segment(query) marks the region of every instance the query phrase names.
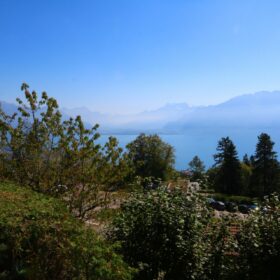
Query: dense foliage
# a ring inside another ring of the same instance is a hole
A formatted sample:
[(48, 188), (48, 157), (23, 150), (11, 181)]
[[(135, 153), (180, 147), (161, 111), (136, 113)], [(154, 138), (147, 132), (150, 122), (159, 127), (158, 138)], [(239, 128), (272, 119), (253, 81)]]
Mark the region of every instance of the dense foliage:
[[(188, 196), (180, 190), (170, 191), (164, 187), (160, 189), (136, 195), (122, 206), (122, 210), (113, 223), (109, 236), (112, 240), (121, 242), (121, 251), (124, 255), (126, 261), (131, 265), (139, 269), (136, 279), (182, 279), (229, 280), (246, 279), (250, 280), (257, 279), (274, 280), (279, 279), (280, 243), (280, 204), (277, 196), (272, 196), (272, 198), (264, 202), (263, 208), (269, 211), (257, 211), (251, 214), (243, 222), (232, 215), (222, 219), (215, 218), (212, 212), (198, 196)], [(237, 234), (230, 231), (231, 227), (238, 225), (239, 230)]]
[(66, 207), (59, 201), (46, 195), (39, 194), (26, 188), (18, 187), (9, 183), (0, 183), (0, 279), (9, 279), (13, 280), (22, 279), (77, 279), (81, 280), (96, 279), (109, 279), (113, 280), (118, 279), (131, 279), (133, 271), (125, 264), (120, 256), (115, 253), (114, 247), (107, 244), (91, 230), (75, 219), (68, 213)]
[(161, 140), (161, 138), (157, 135), (150, 135), (140, 134), (136, 139), (127, 145), (128, 154), (128, 158), (130, 161), (131, 166), (134, 170), (134, 175), (143, 178), (149, 177), (157, 180), (158, 179), (164, 180), (168, 179), (173, 169), (174, 159), (174, 151), (173, 147)]
[(243, 223), (242, 229), (238, 235), (236, 243), (237, 245), (239, 256), (237, 260), (237, 271), (238, 271), (236, 279), (273, 280), (279, 279), (280, 271), (280, 206), (279, 197), (275, 195), (272, 195), (266, 198), (263, 204), (263, 211), (258, 211), (251, 214)]
[(109, 235), (112, 240), (121, 242), (122, 247), (121, 251), (129, 264), (139, 269), (138, 279), (219, 279), (225, 272), (221, 267), (229, 261), (223, 254), (229, 244), (225, 239), (228, 234), (227, 229), (222, 222), (217, 223), (213, 221), (213, 213), (198, 196), (188, 196), (178, 189), (171, 191), (165, 188), (160, 188), (155, 191), (151, 191), (134, 195), (128, 202), (122, 204), (122, 211), (115, 220)]
[(258, 136), (258, 142), (256, 146), (256, 151), (254, 155), (249, 157), (246, 153), (241, 162), (238, 158), (236, 148), (232, 141), (227, 137), (221, 139), (218, 143), (217, 150), (219, 152), (214, 155), (215, 165), (207, 171), (209, 186), (219, 192), (232, 195), (244, 195), (261, 198), (265, 195), (280, 191), (280, 166), (278, 161), (276, 152), (273, 149), (274, 143), (268, 134), (263, 133)]

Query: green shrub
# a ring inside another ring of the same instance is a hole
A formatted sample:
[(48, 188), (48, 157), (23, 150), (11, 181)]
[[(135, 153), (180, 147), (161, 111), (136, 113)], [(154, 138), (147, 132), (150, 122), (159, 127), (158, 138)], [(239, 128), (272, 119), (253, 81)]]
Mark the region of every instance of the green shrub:
[(236, 279), (263, 280), (263, 279), (270, 280), (278, 280), (280, 273), (280, 206), (279, 197), (275, 195), (272, 195), (265, 200), (263, 205), (267, 210), (265, 213), (258, 211), (249, 216), (247, 220), (244, 221), (242, 229), (237, 237), (237, 245), (239, 256), (237, 259), (237, 267), (236, 271), (240, 273)]
[[(198, 196), (189, 197), (177, 189), (170, 191), (164, 188), (144, 193), (136, 194), (128, 201), (122, 205), (122, 209), (114, 220), (109, 235), (112, 240), (121, 242), (121, 250), (127, 262), (139, 270), (136, 279), (150, 280), (154, 279), (175, 280), (187, 279), (202, 280), (236, 280), (240, 279), (249, 280), (278, 280), (280, 273), (280, 204), (278, 196), (272, 196), (263, 202), (266, 211), (254, 211), (244, 220), (240, 220), (234, 215), (228, 215), (222, 218), (215, 219), (212, 212)], [(241, 202), (245, 198), (239, 197)]]
[(133, 271), (125, 264), (120, 256), (116, 254), (114, 246), (107, 244), (92, 231), (70, 215), (64, 205), (59, 200), (37, 193), (26, 188), (21, 188), (9, 183), (0, 183), (0, 279), (103, 279), (131, 279)]
[(166, 279), (170, 280), (179, 279), (221, 279), (223, 275), (227, 274), (231, 267), (231, 259), (224, 253), (231, 250), (228, 246), (230, 245), (227, 227), (221, 220), (217, 221), (214, 220), (212, 210), (197, 196), (188, 196), (178, 189), (171, 191), (162, 187), (157, 190), (136, 194), (128, 201), (123, 204), (120, 212), (114, 220), (108, 235), (112, 240), (121, 242), (121, 251), (124, 255), (126, 261), (132, 266), (136, 267), (139, 271), (136, 279)]

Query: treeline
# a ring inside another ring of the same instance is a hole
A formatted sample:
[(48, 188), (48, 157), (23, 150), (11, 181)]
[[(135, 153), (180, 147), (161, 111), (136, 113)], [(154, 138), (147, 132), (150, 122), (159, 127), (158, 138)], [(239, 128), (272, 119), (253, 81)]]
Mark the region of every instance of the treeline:
[(235, 145), (229, 137), (223, 138), (218, 142), (217, 152), (214, 156), (215, 161), (215, 165), (206, 172), (209, 179), (209, 185), (218, 192), (231, 195), (242, 195), (254, 197), (262, 197), (271, 193), (280, 191), (280, 166), (277, 158), (276, 153), (273, 149), (274, 143), (268, 134), (262, 132), (258, 137), (255, 154), (249, 157), (246, 153), (240, 162)]

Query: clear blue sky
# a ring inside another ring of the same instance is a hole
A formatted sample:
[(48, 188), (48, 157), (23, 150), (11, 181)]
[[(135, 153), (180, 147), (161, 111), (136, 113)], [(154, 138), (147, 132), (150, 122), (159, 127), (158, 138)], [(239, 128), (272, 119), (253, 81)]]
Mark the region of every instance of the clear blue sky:
[(156, 108), (168, 102), (186, 102), (192, 105), (215, 104), (237, 95), (263, 90), (280, 90), (280, 0), (160, 0), (5, 0), (0, 0), (0, 100), (12, 101), (20, 94), (19, 87), (24, 80), (38, 91), (45, 90), (52, 96), (56, 97), (62, 105), (68, 107), (85, 106), (98, 111), (127, 113)]

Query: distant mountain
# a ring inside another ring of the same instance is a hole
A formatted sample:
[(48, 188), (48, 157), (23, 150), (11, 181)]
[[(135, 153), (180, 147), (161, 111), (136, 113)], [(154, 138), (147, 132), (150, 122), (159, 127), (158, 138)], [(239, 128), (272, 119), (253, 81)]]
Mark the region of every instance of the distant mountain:
[(139, 133), (139, 131), (151, 132), (155, 131), (159, 132), (168, 122), (179, 120), (188, 113), (192, 112), (195, 109), (184, 103), (178, 103), (176, 104), (167, 104), (159, 109), (148, 111), (144, 111), (139, 113), (126, 115), (122, 115), (104, 114), (97, 112), (91, 111), (85, 107), (69, 109), (65, 108), (61, 109), (63, 113), (71, 116), (81, 115), (83, 119), (92, 124), (99, 123), (102, 129), (106, 131), (112, 131), (115, 133), (123, 132), (128, 133)]
[(239, 96), (217, 105), (197, 108), (191, 114), (187, 114), (183, 117), (175, 122), (166, 123), (165, 129), (183, 132), (189, 128), (202, 128), (209, 127), (207, 128), (216, 127), (214, 128), (223, 127), (264, 127), (262, 128), (280, 126), (280, 91), (267, 92), (263, 91), (258, 93)]
[[(65, 118), (72, 116), (81, 115), (85, 122), (91, 125), (99, 123), (101, 132), (111, 134), (136, 134), (140, 132), (163, 133), (184, 133), (191, 128), (199, 129), (204, 128), (215, 128), (215, 130), (221, 128), (239, 128), (243, 127), (262, 128), (280, 127), (280, 91), (267, 92), (263, 91), (257, 93), (244, 95), (233, 98), (223, 103), (216, 105), (200, 107), (192, 107), (184, 103), (167, 104), (159, 109), (133, 114), (125, 115), (106, 114), (98, 112), (94, 112), (85, 107), (73, 108), (74, 109), (62, 108), (61, 110)], [(6, 102), (1, 102), (2, 106), (7, 113), (11, 114), (16, 112), (17, 106)]]
[(114, 118), (110, 115), (97, 112), (94, 112), (85, 107), (79, 107), (77, 108), (71, 108), (73, 109), (66, 108), (62, 108), (61, 111), (63, 114), (69, 116), (74, 117), (78, 115), (80, 115), (84, 121), (91, 124), (92, 125), (98, 123), (98, 124), (102, 124), (102, 126), (106, 126), (111, 125), (111, 120)]
[(194, 108), (191, 107), (184, 103), (177, 103), (175, 104), (168, 104), (156, 110), (146, 111), (137, 114), (127, 115), (119, 119), (119, 125), (122, 125), (127, 128), (150, 129), (160, 130), (168, 123), (172, 121), (176, 121), (182, 118), (187, 114), (193, 112)]

